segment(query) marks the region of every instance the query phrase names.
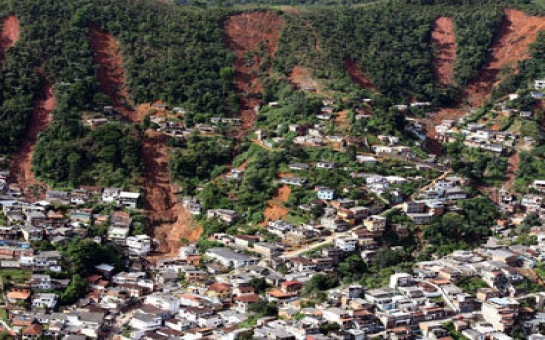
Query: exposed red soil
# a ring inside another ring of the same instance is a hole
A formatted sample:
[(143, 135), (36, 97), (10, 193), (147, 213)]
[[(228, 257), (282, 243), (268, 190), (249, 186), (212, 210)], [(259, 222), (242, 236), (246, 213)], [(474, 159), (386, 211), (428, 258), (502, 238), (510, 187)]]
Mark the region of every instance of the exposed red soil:
[(56, 102), (53, 91), (53, 86), (47, 82), (43, 89), (42, 97), (37, 102), (30, 121), (30, 125), (27, 130), (22, 144), (13, 156), (13, 159), (10, 165), (10, 172), (12, 177), (12, 181), (18, 185), (25, 193), (30, 198), (41, 198), (45, 195), (46, 185), (35, 178), (31, 168), (32, 155), (39, 133), (47, 128), (51, 121), (50, 113), (54, 110)]
[(361, 86), (361, 88), (374, 90), (374, 87), (371, 81), (365, 74), (361, 68), (356, 61), (346, 58), (345, 61), (345, 68), (352, 80)]
[(265, 220), (259, 226), (266, 226), (268, 222), (284, 218), (289, 213), (289, 209), (283, 206), (283, 203), (287, 202), (291, 193), (291, 189), (288, 185), (283, 185), (277, 189), (275, 196), (271, 200), (267, 202), (267, 207), (264, 212)]
[(493, 42), (490, 58), (478, 77), (470, 82), (466, 90), (467, 95), (473, 105), (480, 105), (490, 96), (493, 86), (498, 84), (498, 76), (502, 68), (510, 66), (516, 69), (516, 63), (520, 60), (526, 59), (530, 57), (528, 51), (529, 45), (535, 41), (538, 33), (545, 28), (545, 17), (529, 16), (520, 11), (509, 9), (505, 9), (502, 23), (499, 31)]
[(181, 244), (181, 238), (185, 238), (192, 242), (197, 241), (200, 235), (200, 227), (196, 225), (193, 229), (189, 224), (190, 216), (188, 212), (183, 208), (182, 203), (177, 200), (174, 186), (171, 182), (168, 167), (168, 151), (166, 145), (166, 136), (160, 132), (148, 131), (142, 149), (142, 156), (146, 169), (143, 176), (142, 185), (145, 197), (145, 207), (148, 219), (153, 227), (153, 233), (154, 239), (158, 241), (159, 245), (157, 251), (156, 257), (168, 257), (176, 255)]
[[(499, 31), (493, 41), (489, 59), (485, 67), (481, 70), (480, 75), (471, 81), (466, 88), (464, 95), (472, 106), (481, 106), (483, 102), (489, 98), (493, 88), (499, 82), (498, 77), (502, 69), (506, 67), (511, 67), (516, 68), (516, 62), (530, 57), (528, 52), (529, 44), (535, 42), (538, 32), (545, 29), (545, 18), (533, 16), (529, 16), (520, 11), (509, 9), (505, 9), (502, 23)], [(445, 108), (436, 113), (432, 121), (427, 121), (428, 129), (429, 145), (438, 144), (435, 138), (435, 131), (433, 131), (433, 127), (444, 119), (451, 119), (455, 120), (461, 118), (466, 112), (460, 108), (450, 109)]]
[(433, 63), (436, 75), (440, 82), (445, 85), (453, 82), (454, 67), (456, 60), (456, 53), (457, 49), (454, 24), (452, 19), (447, 17), (439, 17), (434, 21), (432, 33), (432, 42), (438, 50), (438, 52), (433, 59)]
[(109, 97), (115, 109), (131, 121), (137, 121), (137, 113), (128, 107), (129, 99), (128, 91), (125, 84), (125, 72), (122, 66), (122, 59), (119, 42), (112, 35), (97, 28), (92, 28), (89, 33), (90, 47), (93, 52), (92, 58), (97, 68), (97, 76), (99, 84), (99, 89)]
[(347, 133), (350, 126), (350, 123), (348, 117), (348, 110), (343, 110), (339, 112), (338, 112), (336, 117), (335, 118), (335, 122), (337, 126), (337, 130), (344, 133), (345, 132)]
[(226, 21), (224, 26), (227, 45), (236, 55), (236, 59), (234, 63), (235, 77), (235, 85), (239, 94), (240, 102), (240, 112), (242, 123), (239, 132), (239, 138), (246, 136), (247, 132), (252, 128), (256, 119), (257, 113), (256, 109), (261, 103), (260, 97), (263, 91), (263, 83), (258, 77), (259, 70), (262, 60), (258, 52), (260, 45), (264, 45), (268, 56), (272, 58), (276, 52), (277, 47), (283, 25), (283, 21), (278, 15), (271, 11), (260, 11), (240, 13), (230, 16)]
[(435, 129), (435, 126), (440, 125), (443, 120), (459, 120), (467, 114), (467, 111), (457, 108), (441, 108), (429, 118), (425, 120), (427, 140), (426, 141), (426, 149), (430, 152), (436, 155), (441, 155), (441, 144), (438, 142)]
[(290, 74), (289, 79), (294, 86), (298, 89), (312, 88), (317, 91), (317, 83), (313, 80), (311, 72), (308, 68), (296, 65)]
[(516, 177), (515, 175), (519, 168), (519, 164), (520, 160), (519, 157), (519, 153), (515, 150), (510, 156), (507, 163), (506, 180), (504, 187), (505, 190), (512, 191), (514, 182)]
[(2, 24), (2, 30), (0, 34), (0, 60), (4, 60), (4, 54), (6, 50), (11, 47), (19, 40), (20, 34), (20, 30), (19, 21), (17, 17), (13, 16), (9, 16), (4, 18)]

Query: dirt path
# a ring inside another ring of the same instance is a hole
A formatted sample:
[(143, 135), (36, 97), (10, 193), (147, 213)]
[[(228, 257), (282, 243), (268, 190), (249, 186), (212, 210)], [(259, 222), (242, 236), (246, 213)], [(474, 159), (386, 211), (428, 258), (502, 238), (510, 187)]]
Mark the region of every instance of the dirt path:
[(346, 58), (345, 61), (345, 68), (351, 79), (365, 89), (369, 89), (374, 90), (374, 87), (371, 81), (365, 74), (361, 68), (356, 61)]
[(238, 137), (243, 138), (253, 126), (256, 119), (257, 113), (256, 109), (261, 103), (261, 95), (263, 91), (263, 83), (258, 77), (262, 61), (259, 53), (259, 45), (265, 46), (266, 52), (271, 59), (276, 52), (283, 23), (282, 19), (274, 12), (266, 10), (267, 11), (260, 11), (241, 13), (230, 16), (226, 21), (224, 26), (227, 46), (237, 55), (234, 64), (236, 88), (239, 94), (240, 104), (240, 112), (242, 123)]
[(435, 73), (440, 82), (444, 85), (453, 83), (454, 66), (456, 61), (456, 53), (457, 49), (455, 31), (453, 20), (447, 17), (439, 17), (434, 21), (432, 33), (432, 42), (438, 50), (438, 52), (433, 59), (433, 64), (435, 69)]
[(19, 39), (20, 35), (20, 30), (19, 21), (17, 17), (13, 16), (9, 16), (4, 18), (2, 24), (2, 29), (0, 35), (0, 60), (3, 60), (5, 55), (5, 51), (9, 48), (13, 46)]
[(517, 61), (529, 58), (530, 56), (528, 52), (529, 44), (535, 42), (538, 32), (545, 29), (545, 18), (533, 16), (529, 16), (520, 11), (509, 9), (505, 9), (502, 23), (499, 31), (493, 42), (490, 56), (488, 61), (478, 77), (471, 81), (465, 92), (474, 106), (481, 105), (485, 100), (489, 98), (493, 87), (498, 84), (498, 76), (503, 67), (511, 67), (516, 68)]
[(510, 191), (512, 191), (514, 182), (516, 177), (517, 170), (518, 172), (520, 159), (519, 158), (519, 154), (517, 151), (513, 151), (513, 152), (508, 159), (506, 173), (506, 181), (504, 185), (504, 189)]
[(170, 180), (170, 175), (168, 169), (168, 152), (166, 144), (166, 136), (160, 132), (148, 131), (145, 138), (142, 150), (142, 156), (146, 169), (143, 178), (142, 185), (145, 197), (145, 207), (148, 219), (153, 227), (153, 235), (159, 244), (155, 257), (168, 257), (176, 255), (181, 244), (180, 240), (183, 236), (191, 242), (197, 241), (200, 235), (200, 227), (190, 228), (190, 215), (177, 200), (174, 187)]
[(16, 183), (25, 193), (30, 198), (41, 198), (45, 195), (46, 185), (35, 178), (31, 168), (32, 155), (39, 133), (47, 128), (51, 121), (50, 113), (54, 110), (56, 103), (52, 85), (47, 82), (43, 89), (42, 97), (37, 102), (30, 121), (30, 125), (26, 132), (25, 138), (22, 144), (13, 156), (12, 162), (10, 165), (10, 172), (12, 176), (12, 181)]
[(99, 84), (99, 89), (109, 97), (114, 108), (130, 121), (138, 121), (138, 113), (128, 108), (129, 100), (129, 96), (125, 81), (125, 72), (122, 65), (122, 59), (119, 42), (110, 34), (96, 28), (92, 28), (89, 33), (90, 45), (93, 52), (92, 60), (97, 67), (97, 76)]
[(291, 189), (288, 185), (284, 185), (279, 187), (275, 195), (271, 200), (267, 202), (267, 207), (264, 212), (265, 220), (259, 226), (266, 226), (270, 220), (271, 221), (281, 219), (289, 214), (289, 209), (283, 206), (283, 203), (287, 202), (291, 193)]

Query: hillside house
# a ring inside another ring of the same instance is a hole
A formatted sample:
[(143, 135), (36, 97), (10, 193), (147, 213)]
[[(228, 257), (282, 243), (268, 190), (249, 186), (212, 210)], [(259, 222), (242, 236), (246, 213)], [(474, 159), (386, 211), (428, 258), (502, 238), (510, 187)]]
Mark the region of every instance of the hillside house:
[(151, 250), (152, 246), (152, 242), (151, 238), (147, 235), (138, 235), (134, 236), (130, 236), (126, 238), (126, 245), (128, 249), (129, 254), (133, 254), (142, 256), (146, 256)]
[(222, 248), (212, 248), (206, 251), (206, 255), (210, 258), (215, 260), (222, 264), (223, 266), (233, 268), (239, 268), (239, 267), (255, 265), (259, 262), (257, 259), (238, 253), (228, 249)]
[(325, 187), (317, 187), (316, 190), (318, 198), (322, 200), (333, 200), (334, 198), (334, 189), (329, 188)]
[(129, 208), (136, 209), (138, 204), (138, 200), (140, 196), (140, 194), (141, 193), (121, 191), (119, 195), (119, 204), (120, 204), (125, 207)]
[(235, 211), (226, 209), (211, 209), (207, 211), (207, 217), (210, 218), (217, 219), (225, 223), (230, 224), (234, 223), (237, 217), (237, 213)]
[(368, 218), (364, 220), (364, 225), (369, 231), (374, 232), (381, 232), (385, 230), (386, 224), (386, 218), (383, 216), (377, 215), (373, 215)]

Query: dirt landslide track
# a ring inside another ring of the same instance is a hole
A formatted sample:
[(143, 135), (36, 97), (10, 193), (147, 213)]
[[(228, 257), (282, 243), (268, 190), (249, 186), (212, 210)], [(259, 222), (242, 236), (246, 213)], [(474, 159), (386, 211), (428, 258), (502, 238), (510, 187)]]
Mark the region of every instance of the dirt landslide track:
[(31, 168), (32, 155), (39, 133), (47, 128), (51, 122), (50, 114), (54, 109), (56, 104), (52, 84), (46, 83), (43, 89), (42, 98), (38, 99), (36, 106), (32, 114), (29, 126), (22, 144), (13, 156), (10, 166), (10, 172), (13, 180), (30, 198), (41, 198), (45, 195), (46, 185), (35, 178)]
[[(154, 131), (147, 131), (144, 140), (141, 153), (145, 168), (141, 183), (144, 192), (145, 202), (144, 207), (148, 219), (153, 229), (152, 233), (154, 238), (159, 243), (156, 252), (150, 258), (159, 258), (176, 256), (181, 243), (181, 237), (193, 242), (198, 241), (201, 230), (200, 226), (190, 227), (190, 215), (177, 200), (174, 184), (172, 184), (168, 168), (168, 149), (166, 145), (167, 138), (164, 134)], [(100, 90), (109, 97), (115, 109), (131, 122), (140, 122), (145, 116), (151, 107), (147, 104), (142, 104), (134, 111), (127, 106), (130, 100), (125, 81), (125, 72), (123, 68), (119, 42), (112, 35), (95, 27), (89, 32), (90, 46), (93, 51), (93, 61), (97, 67), (97, 75)]]
[[(505, 67), (511, 67), (516, 70), (517, 62), (530, 57), (528, 52), (530, 44), (535, 41), (539, 32), (545, 29), (545, 18), (527, 15), (520, 11), (505, 8), (501, 26), (493, 41), (488, 61), (475, 79), (471, 80), (465, 89), (464, 96), (470, 104), (470, 107), (480, 106), (490, 97), (493, 87), (499, 83), (500, 71)], [(434, 127), (444, 120), (458, 120), (470, 110), (461, 106), (456, 108), (442, 108), (435, 114), (433, 118), (427, 121), (427, 133), (430, 141), (428, 148), (435, 153), (439, 153), (440, 147), (435, 138)], [(436, 22), (439, 31), (445, 31), (450, 29), (450, 25), (443, 18), (440, 22)], [(454, 39), (456, 34), (447, 34)], [(439, 67), (438, 72), (442, 72)]]
[(529, 58), (529, 45), (535, 41), (539, 32), (545, 29), (545, 18), (533, 16), (529, 16), (520, 11), (509, 9), (505, 9), (502, 23), (499, 31), (493, 42), (492, 48), (489, 59), (479, 76), (470, 83), (466, 90), (467, 95), (473, 105), (480, 105), (489, 97), (494, 86), (498, 84), (498, 77), (502, 68), (509, 66), (516, 70), (517, 61)]
[(17, 17), (13, 16), (8, 16), (3, 19), (2, 24), (2, 30), (0, 36), (0, 60), (4, 59), (5, 50), (11, 47), (19, 40), (20, 34), (20, 30), (19, 21)]
[(178, 201), (175, 195), (175, 189), (171, 182), (170, 175), (168, 169), (168, 150), (166, 144), (166, 136), (160, 132), (152, 131), (147, 131), (142, 151), (142, 156), (145, 166), (145, 172), (143, 176), (142, 185), (145, 197), (145, 207), (150, 224), (154, 227), (153, 236), (159, 242), (159, 246), (154, 257), (168, 257), (176, 255), (181, 244), (181, 238), (185, 238), (191, 242), (197, 241), (200, 235), (200, 227), (190, 228), (189, 224), (190, 216)]
[(109, 97), (115, 109), (130, 121), (137, 121), (136, 112), (128, 108), (129, 97), (125, 80), (125, 72), (122, 66), (122, 59), (119, 42), (112, 35), (97, 28), (92, 28), (89, 33), (89, 41), (93, 54), (92, 58), (95, 65), (97, 65), (97, 76), (99, 84), (99, 89)]
[(344, 62), (345, 62), (345, 69), (352, 80), (361, 86), (361, 88), (374, 90), (373, 84), (369, 78), (365, 74), (361, 68), (356, 61), (346, 58)]
[(273, 57), (276, 52), (277, 47), (283, 25), (282, 19), (276, 14), (271, 11), (258, 11), (241, 13), (230, 16), (224, 24), (225, 37), (228, 48), (236, 54), (236, 59), (233, 66), (235, 71), (235, 84), (240, 100), (240, 115), (242, 120), (242, 124), (239, 134), (239, 138), (244, 137), (253, 126), (257, 115), (255, 107), (261, 104), (261, 95), (263, 91), (263, 83), (258, 77), (260, 65), (262, 61), (259, 55), (254, 55), (252, 61), (247, 59), (248, 54), (258, 51), (259, 44), (264, 44), (267, 50), (269, 57)]
[(457, 49), (454, 25), (453, 20), (447, 17), (439, 17), (434, 21), (432, 33), (432, 43), (438, 48), (438, 52), (433, 59), (435, 73), (441, 84), (451, 84), (453, 81), (454, 67), (456, 60), (456, 53)]

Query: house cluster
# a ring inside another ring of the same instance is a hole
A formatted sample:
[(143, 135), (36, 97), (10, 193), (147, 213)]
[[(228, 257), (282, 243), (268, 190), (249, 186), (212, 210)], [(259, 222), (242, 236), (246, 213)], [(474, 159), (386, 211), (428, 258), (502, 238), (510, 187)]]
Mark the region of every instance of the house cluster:
[(488, 151), (500, 155), (505, 153), (507, 148), (513, 147), (516, 141), (519, 137), (517, 134), (505, 131), (494, 131), (487, 129), (484, 124), (474, 123), (469, 123), (461, 127), (455, 126), (455, 122), (451, 120), (443, 120), (441, 124), (435, 127), (435, 131), (440, 142), (453, 142), (457, 140), (456, 136), (460, 135), (464, 136), (464, 145), (469, 147), (478, 148), (484, 151)]

